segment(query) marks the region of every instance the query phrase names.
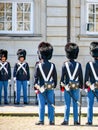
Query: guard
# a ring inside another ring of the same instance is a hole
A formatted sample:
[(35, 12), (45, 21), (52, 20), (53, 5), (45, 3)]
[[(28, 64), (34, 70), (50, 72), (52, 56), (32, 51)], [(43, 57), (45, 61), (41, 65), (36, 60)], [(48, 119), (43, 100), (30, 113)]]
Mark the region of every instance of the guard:
[(54, 64), (48, 61), (49, 60), (52, 58), (53, 48), (51, 44), (49, 43), (43, 42), (39, 44), (38, 49), (38, 54), (41, 60), (41, 62), (40, 63), (36, 65), (34, 77), (34, 83), (36, 91), (38, 97), (39, 111), (39, 122), (35, 124), (38, 125), (44, 125), (45, 108), (45, 103), (47, 100), (48, 109), (48, 113), (49, 123), (50, 125), (54, 125), (55, 124), (54, 121), (54, 109), (52, 105), (54, 104), (54, 88), (56, 87), (57, 83), (57, 74), (56, 69)]
[[(34, 87), (36, 96), (35, 105), (38, 105), (38, 99), (37, 98), (38, 90), (35, 88)], [(35, 67), (35, 69), (37, 65), (42, 62), (42, 58), (41, 60), (39, 55), (38, 53), (38, 59), (40, 59), (36, 62)]]
[(70, 106), (71, 102), (71, 97), (73, 101), (73, 107), (74, 121), (74, 125), (79, 125), (78, 118), (78, 105), (77, 103), (79, 99), (79, 88), (82, 88), (83, 86), (83, 77), (81, 65), (80, 63), (75, 61), (75, 59), (77, 59), (79, 51), (79, 46), (78, 48), (77, 44), (73, 43), (67, 43), (65, 46), (66, 57), (68, 58), (68, 61), (65, 61), (62, 67), (62, 71), (60, 83), (61, 90), (64, 90), (64, 94), (65, 106), (64, 121), (60, 124), (63, 125), (68, 125), (69, 123)]
[(93, 123), (93, 111), (94, 99), (96, 96), (98, 102), (98, 42), (92, 42), (90, 45), (90, 53), (91, 55), (94, 59), (94, 61), (91, 61), (86, 64), (85, 79), (85, 87), (87, 90), (87, 106), (88, 110), (87, 115), (87, 121), (86, 125), (92, 125)]
[(0, 64), (0, 104), (1, 104), (2, 90), (3, 87), (4, 89), (4, 104), (8, 104), (8, 80), (10, 83), (11, 75), (11, 69), (10, 64), (7, 60), (8, 53), (7, 50), (2, 50), (4, 49), (0, 50), (0, 61), (1, 59)]
[(16, 104), (20, 104), (20, 98), (21, 90), (21, 86), (23, 89), (23, 94), (24, 104), (28, 104), (27, 95), (27, 86), (29, 83), (30, 78), (29, 67), (28, 63), (25, 61), (26, 57), (26, 51), (23, 49), (19, 49), (17, 52), (17, 54), (19, 62), (15, 64), (14, 69), (13, 75), (14, 79), (14, 83), (16, 83)]

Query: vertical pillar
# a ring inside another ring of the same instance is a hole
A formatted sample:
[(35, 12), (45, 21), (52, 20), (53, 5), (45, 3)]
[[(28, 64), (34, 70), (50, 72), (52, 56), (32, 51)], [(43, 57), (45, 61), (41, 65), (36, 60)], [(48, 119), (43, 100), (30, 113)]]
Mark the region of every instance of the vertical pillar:
[(71, 0), (67, 0), (67, 42), (70, 42), (70, 38), (71, 40), (70, 35), (71, 33), (70, 32), (71, 28), (70, 30), (71, 24)]

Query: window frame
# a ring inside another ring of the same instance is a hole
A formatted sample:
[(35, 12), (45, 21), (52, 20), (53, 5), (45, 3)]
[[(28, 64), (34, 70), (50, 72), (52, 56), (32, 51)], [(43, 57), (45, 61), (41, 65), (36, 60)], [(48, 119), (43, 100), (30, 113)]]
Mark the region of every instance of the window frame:
[[(87, 21), (86, 24), (90, 24), (90, 22), (89, 22), (89, 5), (96, 5), (96, 3), (95, 2), (89, 2), (89, 3), (87, 3), (87, 20), (86, 20)], [(98, 34), (98, 32), (95, 30), (96, 29), (96, 25), (94, 25), (94, 31), (88, 31), (86, 26), (86, 32), (87, 32), (87, 34), (93, 34), (94, 33), (94, 34)], [(96, 15), (96, 12), (95, 12), (95, 15)], [(93, 23), (96, 24), (96, 22)], [(95, 20), (95, 18), (94, 19)], [(97, 2), (98, 3), (98, 2)], [(97, 23), (98, 23), (98, 22)], [(86, 25), (87, 26), (87, 25)]]
[[(10, 31), (6, 30), (2, 31), (4, 30), (0, 30), (0, 35), (8, 34), (9, 35), (22, 35), (29, 34), (30, 35), (34, 33), (34, 0), (18, 0), (20, 1), (16, 0), (5, 0), (3, 1), (4, 0), (0, 1), (0, 3), (12, 3), (13, 5), (12, 4), (12, 30)], [(28, 31), (17, 31), (16, 28), (16, 24), (13, 23), (17, 23), (16, 19), (17, 15), (17, 3), (30, 3), (31, 5), (31, 11), (32, 13), (30, 15), (30, 29), (32, 30)], [(15, 9), (13, 9), (14, 8), (15, 6)], [(14, 26), (14, 30), (13, 28)]]
[[(80, 24), (81, 28), (80, 26), (81, 30), (81, 35), (86, 35), (84, 34), (89, 35), (98, 35), (98, 32), (91, 32), (87, 31), (87, 27), (88, 15), (88, 4), (98, 4), (98, 0), (81, 0), (81, 23), (80, 21), (81, 25)], [(85, 14), (85, 12), (86, 12), (86, 13)]]

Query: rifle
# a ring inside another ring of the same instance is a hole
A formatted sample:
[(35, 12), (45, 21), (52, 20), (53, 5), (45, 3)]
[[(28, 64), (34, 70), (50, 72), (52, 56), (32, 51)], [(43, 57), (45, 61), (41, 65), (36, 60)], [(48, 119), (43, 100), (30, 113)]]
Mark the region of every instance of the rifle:
[(80, 89), (80, 103), (81, 105), (79, 107), (79, 122), (81, 125), (81, 112), (82, 100), (82, 91)]
[(8, 82), (9, 90), (9, 103), (11, 103), (11, 80), (9, 78)]
[[(91, 84), (91, 82), (87, 81), (86, 84), (89, 88), (90, 87), (91, 90), (95, 97), (98, 99), (98, 95), (95, 93), (94, 84)], [(92, 87), (93, 85), (93, 89)]]
[(73, 100), (80, 106), (81, 106), (80, 102), (74, 98), (74, 97), (70, 91), (68, 86), (66, 85), (62, 82), (61, 83), (61, 87), (62, 85), (69, 94), (71, 98), (72, 97)]
[(45, 99), (47, 100), (47, 104), (48, 102), (55, 110), (55, 105), (53, 103), (52, 104), (50, 100), (48, 100), (48, 99), (45, 94), (44, 95), (45, 90), (44, 86), (41, 87), (37, 84), (35, 84), (35, 88), (37, 88)]
[(30, 103), (30, 84), (28, 84), (28, 103)]
[(9, 84), (9, 90), (10, 90), (9, 94), (10, 98), (9, 103), (11, 103), (11, 84)]
[[(55, 122), (55, 108), (54, 110), (54, 124)], [(55, 105), (55, 92), (54, 94), (54, 107)]]
[(16, 81), (14, 81), (14, 105), (16, 102)]

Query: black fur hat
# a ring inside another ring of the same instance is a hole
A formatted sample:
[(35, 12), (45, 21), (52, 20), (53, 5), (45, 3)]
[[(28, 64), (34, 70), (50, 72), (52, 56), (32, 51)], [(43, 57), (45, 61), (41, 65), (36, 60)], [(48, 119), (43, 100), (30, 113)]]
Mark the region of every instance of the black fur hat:
[(77, 59), (79, 51), (79, 48), (77, 44), (73, 43), (67, 43), (65, 46), (66, 57), (69, 59)]
[(18, 60), (20, 57), (24, 57), (25, 60), (26, 58), (26, 50), (22, 49), (19, 49), (17, 52)]
[(0, 52), (0, 57), (3, 58), (1, 57), (6, 57), (7, 60), (8, 52), (9, 51), (1, 49)]
[(90, 53), (92, 57), (98, 57), (98, 42), (92, 42), (90, 45)]
[(53, 46), (49, 43), (45, 42), (41, 42), (38, 47), (38, 51), (39, 59), (45, 59), (50, 60), (52, 58), (53, 50)]

